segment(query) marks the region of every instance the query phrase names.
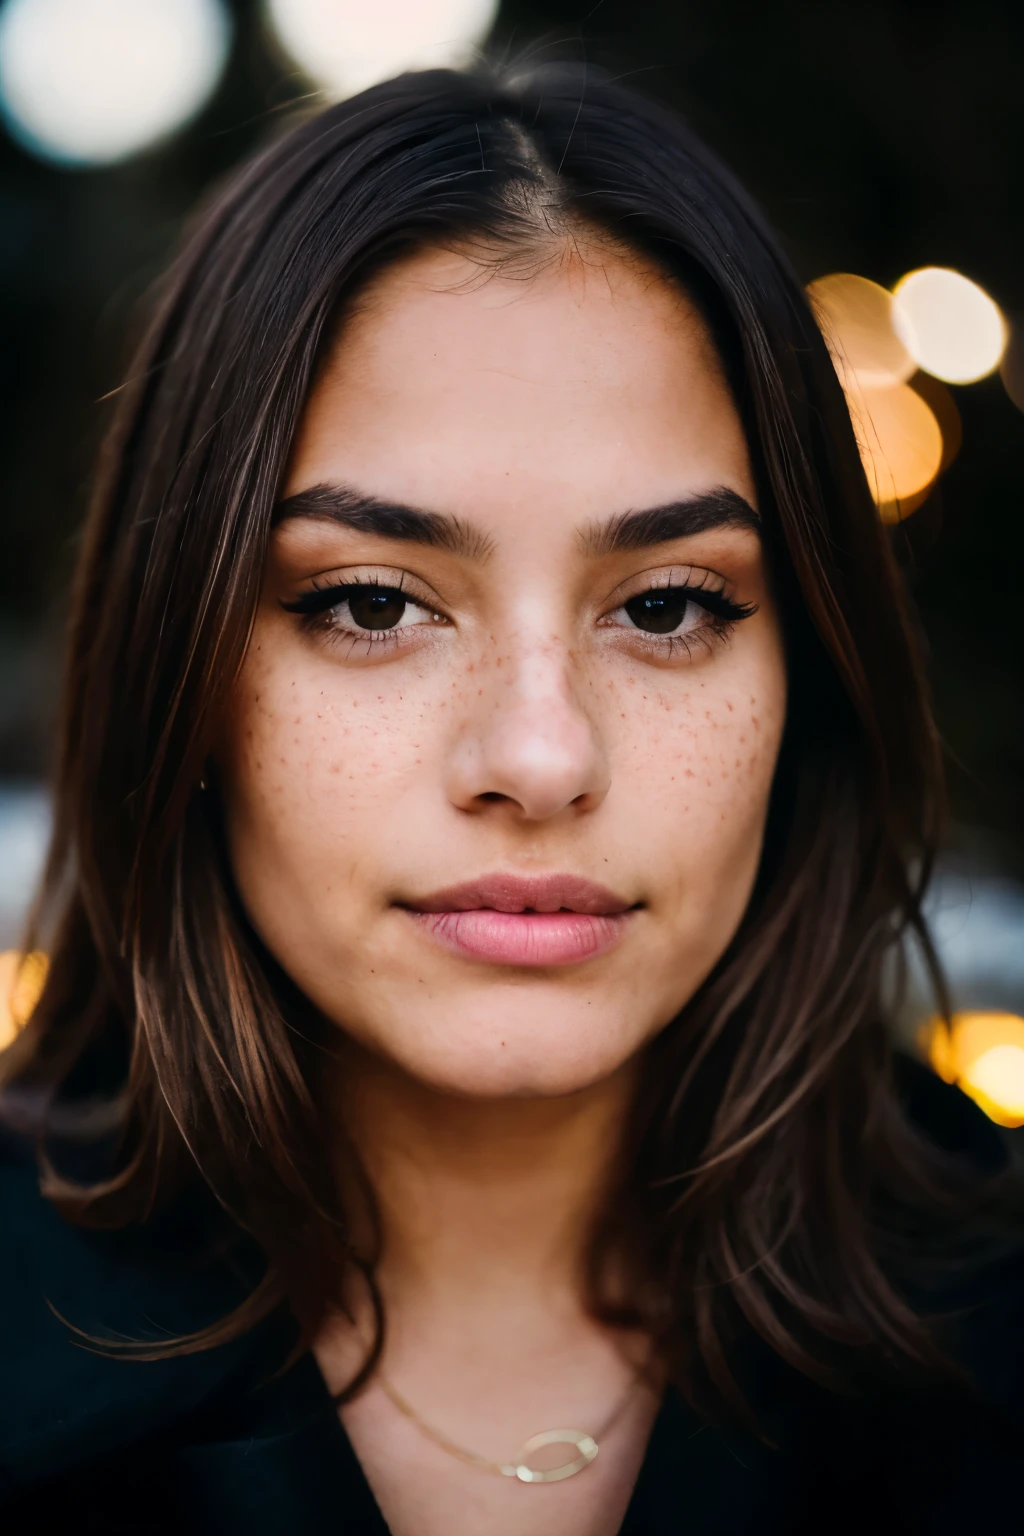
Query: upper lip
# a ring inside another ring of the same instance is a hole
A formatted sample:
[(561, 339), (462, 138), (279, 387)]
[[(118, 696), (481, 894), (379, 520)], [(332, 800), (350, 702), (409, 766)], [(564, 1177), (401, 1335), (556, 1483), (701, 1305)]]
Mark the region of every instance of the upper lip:
[(602, 885), (580, 876), (563, 873), (525, 876), (509, 873), (493, 873), (401, 903), (411, 910), (428, 913), (490, 909), (506, 913), (537, 912), (550, 913), (562, 910), (597, 916), (621, 914), (635, 905)]

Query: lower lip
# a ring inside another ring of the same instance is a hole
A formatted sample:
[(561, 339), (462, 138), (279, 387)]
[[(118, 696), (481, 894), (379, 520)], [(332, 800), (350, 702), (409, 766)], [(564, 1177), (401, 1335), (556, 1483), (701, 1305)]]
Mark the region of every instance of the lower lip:
[(570, 912), (538, 913), (504, 913), (489, 908), (435, 913), (410, 912), (410, 917), (436, 941), (455, 952), (487, 962), (524, 967), (564, 966), (582, 962), (608, 951), (621, 937), (630, 914), (592, 915)]

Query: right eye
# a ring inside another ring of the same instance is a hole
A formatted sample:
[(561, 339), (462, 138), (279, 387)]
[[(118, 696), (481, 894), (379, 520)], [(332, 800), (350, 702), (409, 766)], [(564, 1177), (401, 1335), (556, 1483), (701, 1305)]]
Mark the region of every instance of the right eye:
[(333, 625), (373, 631), (403, 628), (418, 622), (430, 621), (429, 612), (398, 589), (379, 586), (357, 586), (349, 589), (344, 599), (330, 606), (326, 611)]
[(282, 605), (289, 611), (302, 615), (309, 624), (336, 637), (360, 638), (371, 643), (386, 642), (399, 631), (421, 626), (447, 625), (448, 621), (445, 616), (400, 587), (375, 581), (346, 581), (308, 590), (295, 601)]

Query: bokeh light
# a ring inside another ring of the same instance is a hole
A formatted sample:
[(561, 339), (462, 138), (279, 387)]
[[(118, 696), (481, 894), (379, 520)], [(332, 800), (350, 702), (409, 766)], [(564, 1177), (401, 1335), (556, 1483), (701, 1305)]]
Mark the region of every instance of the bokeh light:
[(950, 1029), (942, 1019), (933, 1020), (926, 1028), (923, 1042), (931, 1064), (945, 1081), (956, 1084), (976, 1102), (992, 1120), (1003, 1126), (1016, 1127), (1024, 1124), (1024, 1019), (1014, 1014), (994, 1012), (959, 1012), (953, 1015)]
[(30, 1016), (41, 993), (47, 975), (48, 963), (46, 955), (38, 950), (25, 955), (12, 950), (0, 953), (0, 1050), (7, 1046)]
[(897, 334), (919, 367), (948, 383), (971, 383), (988, 375), (998, 368), (1007, 343), (1007, 326), (997, 303), (980, 287), (958, 272), (945, 268), (929, 267), (908, 273), (894, 287), (893, 321)]
[(909, 515), (926, 498), (940, 470), (943, 457), (943, 439), (937, 418), (921, 396), (906, 384), (863, 388), (856, 379), (848, 378), (843, 381), (858, 444), (871, 491), (883, 521), (895, 523)]
[(878, 284), (852, 273), (835, 273), (813, 280), (807, 291), (847, 399), (867, 479), (883, 521), (896, 523), (910, 514), (926, 498), (943, 465), (945, 450), (943, 433), (934, 410), (906, 381), (918, 372), (917, 365), (895, 331), (892, 295)]
[(0, 12), (0, 108), (13, 135), (34, 154), (70, 165), (97, 165), (117, 162), (156, 142), (189, 120), (209, 98), (222, 72), (230, 41), (230, 25), (221, 0), (8, 0)]
[(963, 429), (960, 414), (951, 390), (937, 378), (918, 369), (910, 382), (910, 387), (920, 396), (936, 418), (942, 437), (942, 457), (939, 469), (940, 477), (958, 455), (963, 442)]
[(834, 273), (812, 281), (807, 291), (840, 376), (851, 372), (862, 387), (885, 386), (905, 381), (916, 371), (917, 365), (897, 334), (893, 322), (893, 298), (890, 292), (877, 283), (852, 273)]
[(330, 95), (339, 98), (354, 93), (406, 69), (465, 63), (486, 37), (497, 14), (499, 0), (266, 0), (266, 11), (272, 30), (283, 49), (303, 71)]

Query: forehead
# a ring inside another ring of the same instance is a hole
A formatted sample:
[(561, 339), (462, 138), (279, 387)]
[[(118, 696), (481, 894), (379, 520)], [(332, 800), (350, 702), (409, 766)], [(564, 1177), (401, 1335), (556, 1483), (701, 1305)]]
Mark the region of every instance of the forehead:
[(691, 490), (725, 484), (754, 499), (744, 434), (705, 324), (684, 293), (656, 270), (610, 251), (573, 249), (526, 277), (503, 276), (452, 252), (424, 251), (386, 270), (362, 296), (342, 328), (307, 404), (286, 489), (288, 494), (320, 482), (354, 482), (378, 495), (478, 519), (531, 509), (579, 521), (613, 508), (658, 505)]

